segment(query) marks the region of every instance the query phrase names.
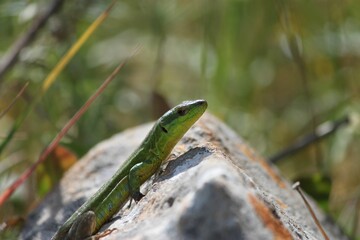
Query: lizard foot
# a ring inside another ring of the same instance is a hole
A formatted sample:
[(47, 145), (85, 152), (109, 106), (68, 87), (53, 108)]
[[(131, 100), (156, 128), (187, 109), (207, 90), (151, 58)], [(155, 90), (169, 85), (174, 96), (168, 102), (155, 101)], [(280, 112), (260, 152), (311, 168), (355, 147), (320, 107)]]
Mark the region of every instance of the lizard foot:
[(98, 239), (102, 238), (109, 235), (113, 232), (119, 229), (115, 228), (111, 228), (113, 229), (108, 229), (102, 232), (97, 234)]
[(141, 200), (145, 195), (143, 194), (139, 191), (135, 192), (134, 191), (131, 195), (131, 198), (135, 200), (135, 202), (137, 202)]
[(99, 239), (109, 235), (113, 232), (119, 229), (115, 228), (111, 228), (113, 229), (108, 229), (95, 235), (91, 237), (86, 239), (87, 240), (99, 240)]
[(143, 194), (139, 191), (132, 193), (130, 199), (130, 200), (128, 208), (131, 208), (132, 202), (132, 200), (135, 200), (135, 204), (136, 203), (142, 199), (145, 195)]

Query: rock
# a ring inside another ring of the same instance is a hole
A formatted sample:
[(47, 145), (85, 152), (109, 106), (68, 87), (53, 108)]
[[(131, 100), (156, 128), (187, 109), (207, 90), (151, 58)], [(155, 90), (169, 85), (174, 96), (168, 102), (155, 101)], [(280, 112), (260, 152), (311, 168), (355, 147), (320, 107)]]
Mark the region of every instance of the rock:
[[(297, 192), (293, 190), (290, 183), (281, 177), (276, 168), (270, 165), (230, 129), (210, 114), (205, 114), (191, 129), (175, 148), (159, 175), (155, 176), (144, 184), (142, 192), (146, 192), (146, 196), (130, 208), (126, 206), (108, 223), (103, 226), (101, 231), (108, 229), (118, 229), (103, 239), (219, 239), (323, 239), (311, 216)], [(123, 132), (97, 145), (66, 174), (59, 185), (29, 217), (20, 239), (50, 239), (59, 226), (115, 172), (118, 167), (140, 143), (150, 129), (151, 123)], [(311, 199), (311, 204), (330, 239), (347, 239), (341, 232), (321, 211)]]

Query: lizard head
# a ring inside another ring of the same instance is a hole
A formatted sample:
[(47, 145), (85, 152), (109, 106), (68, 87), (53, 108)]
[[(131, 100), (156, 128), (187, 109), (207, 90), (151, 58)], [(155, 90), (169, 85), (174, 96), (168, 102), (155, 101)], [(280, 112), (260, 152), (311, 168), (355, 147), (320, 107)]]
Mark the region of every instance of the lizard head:
[(171, 109), (162, 116), (159, 120), (159, 126), (162, 132), (172, 137), (176, 141), (178, 141), (202, 115), (205, 111), (207, 107), (207, 102), (204, 100), (194, 100), (192, 101), (185, 101)]

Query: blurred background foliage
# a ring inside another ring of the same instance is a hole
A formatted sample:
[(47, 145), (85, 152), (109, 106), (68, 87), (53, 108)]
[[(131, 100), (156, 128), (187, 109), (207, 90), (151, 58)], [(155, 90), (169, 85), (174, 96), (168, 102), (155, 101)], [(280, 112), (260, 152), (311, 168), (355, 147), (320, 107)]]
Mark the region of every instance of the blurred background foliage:
[[(123, 68), (117, 78), (62, 141), (47, 163), (41, 166), (33, 177), (15, 193), (0, 211), (0, 222), (26, 215), (56, 183), (67, 168), (97, 143), (127, 128), (156, 119), (163, 110), (184, 100), (203, 98), (209, 101), (209, 111), (227, 123), (264, 156), (268, 157), (289, 145), (301, 136), (311, 132), (321, 123), (349, 116), (351, 122), (328, 138), (278, 162), (282, 174), (291, 180), (301, 180), (302, 185), (341, 226), (347, 234), (359, 239), (360, 159), (359, 137), (360, 81), (360, 1), (282, 1), (216, 0), (212, 1), (136, 0), (117, 1), (110, 16), (81, 49), (36, 106), (0, 156), (0, 186), (1, 192), (37, 158), (44, 148), (108, 75), (117, 64), (131, 53), (139, 43), (143, 49)], [(40, 93), (43, 80), (63, 55), (110, 2), (101, 1), (78, 0), (65, 2), (60, 11), (51, 17), (34, 42), (22, 50), (17, 63), (0, 81), (0, 111), (7, 106), (25, 83), (29, 81), (29, 87), (8, 114), (0, 119), (0, 144), (7, 135), (12, 125), (29, 106), (30, 102)], [(0, 5), (0, 57), (4, 55), (12, 45), (48, 5), (50, 1), (40, 0), (1, 0)]]

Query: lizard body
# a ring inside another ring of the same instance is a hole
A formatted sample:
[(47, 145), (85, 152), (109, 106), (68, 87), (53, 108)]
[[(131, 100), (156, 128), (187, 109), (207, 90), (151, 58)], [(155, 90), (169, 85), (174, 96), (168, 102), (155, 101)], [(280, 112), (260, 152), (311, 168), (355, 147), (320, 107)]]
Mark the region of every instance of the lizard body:
[(205, 111), (208, 103), (204, 100), (196, 100), (194, 101), (186, 101), (176, 106), (160, 117), (141, 144), (108, 181), (69, 218), (59, 229), (51, 240), (57, 240), (64, 239), (68, 240), (75, 239), (85, 239), (93, 234), (116, 213), (120, 210), (130, 197), (138, 202), (143, 196), (140, 192), (140, 186), (156, 172), (160, 167), (162, 163), (169, 155), (176, 144)]

